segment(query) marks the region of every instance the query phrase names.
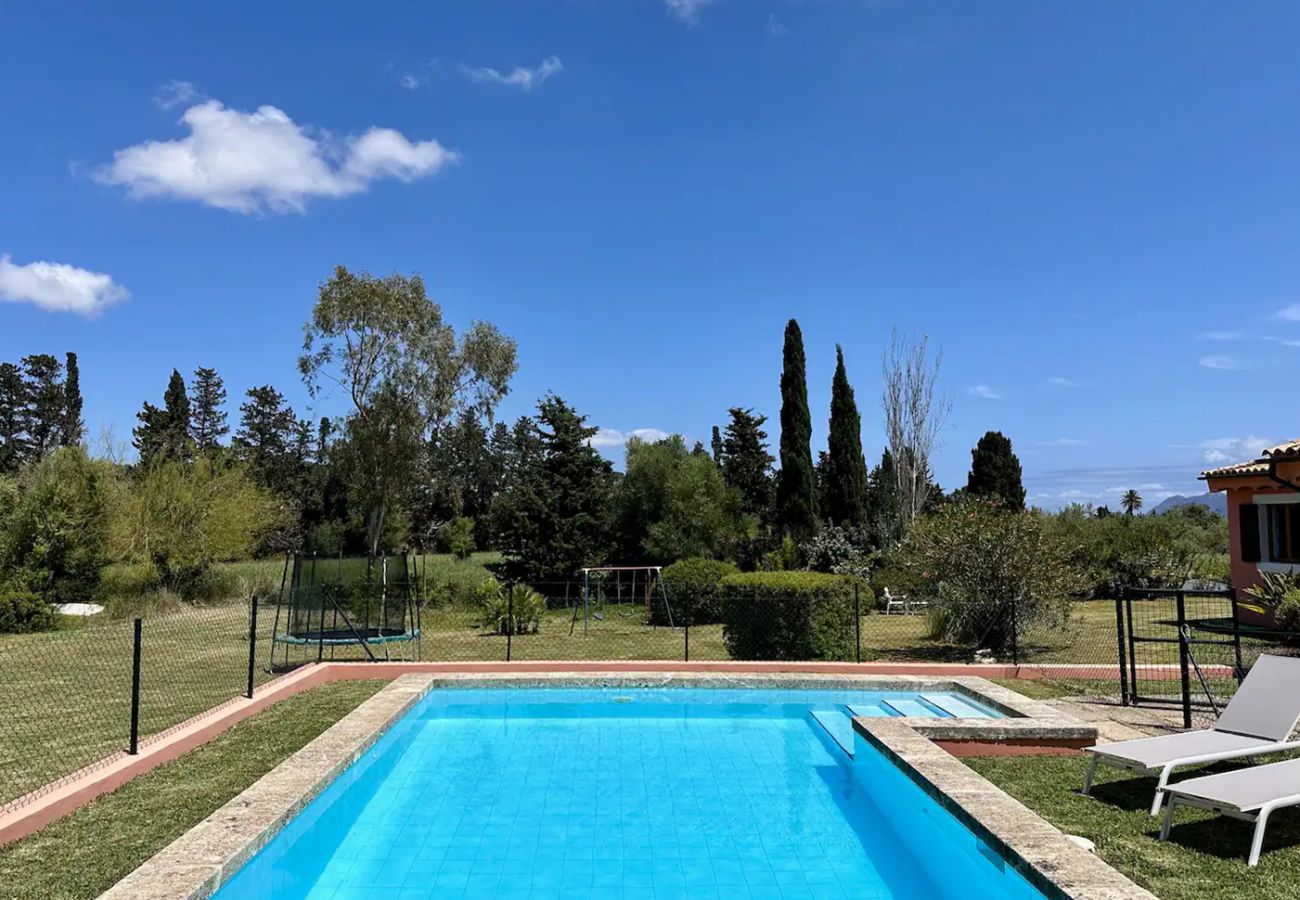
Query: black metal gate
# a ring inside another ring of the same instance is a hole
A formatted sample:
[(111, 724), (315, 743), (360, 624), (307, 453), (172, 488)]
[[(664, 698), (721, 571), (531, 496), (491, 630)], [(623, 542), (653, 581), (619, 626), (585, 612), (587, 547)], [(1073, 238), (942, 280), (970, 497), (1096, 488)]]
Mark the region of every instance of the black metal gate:
[(1117, 643), (1121, 694), (1123, 705), (1145, 705), (1181, 708), (1184, 727), (1192, 727), (1194, 714), (1216, 716), (1243, 676), (1240, 629), (1233, 590), (1215, 590), (1126, 588), (1116, 602)]

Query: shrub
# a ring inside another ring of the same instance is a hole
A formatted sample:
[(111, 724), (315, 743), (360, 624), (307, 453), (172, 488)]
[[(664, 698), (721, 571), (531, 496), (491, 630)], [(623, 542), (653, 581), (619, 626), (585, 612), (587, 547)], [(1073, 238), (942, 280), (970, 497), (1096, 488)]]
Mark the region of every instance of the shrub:
[(546, 601), (538, 592), (525, 586), (513, 587), (513, 596), (510, 588), (498, 585), (494, 591), (482, 590), (486, 583), (481, 588), (478, 600), (481, 613), (480, 626), (500, 635), (538, 633), (540, 629), (540, 620), (546, 609)]
[(50, 630), (56, 625), (56, 616), (52, 606), (30, 591), (0, 588), (0, 633), (26, 633)]
[(860, 530), (837, 526), (832, 526), (822, 530), (800, 548), (809, 568), (813, 571), (852, 576), (862, 581), (867, 581), (877, 554), (867, 548), (868, 542), (866, 534)]
[(474, 537), (475, 521), (472, 517), (458, 517), (442, 529), (447, 547), (452, 555), (457, 559), (463, 561), (469, 559), (475, 549), (475, 541)]
[(1014, 629), (1023, 631), (1032, 626), (1060, 624), (1068, 616), (1070, 595), (1080, 589), (1080, 579), (1071, 564), (1070, 548), (1045, 529), (1043, 517), (1035, 513), (1007, 511), (984, 501), (970, 499), (945, 506), (914, 523), (897, 558), (900, 566), (911, 573), (931, 601), (931, 624), (935, 636), (957, 643), (1001, 651), (1011, 643)]
[[(699, 557), (692, 557), (675, 563), (662, 570), (664, 587), (675, 625), (688, 622), (693, 625), (714, 624), (722, 622), (722, 607), (720, 585), (723, 579), (739, 571), (732, 563)], [(656, 624), (669, 624), (662, 604), (656, 603), (652, 605), (651, 623)]]
[(846, 660), (852, 658), (854, 649), (853, 586), (850, 578), (831, 574), (787, 571), (746, 573), (728, 576), (721, 581), (723, 634), (728, 651), (733, 658), (745, 660)]
[(49, 455), (1, 493), (0, 504), (13, 503), (0, 534), (0, 575), (54, 603), (88, 601), (95, 595), (104, 561), (106, 508), (112, 473), (108, 465), (90, 460), (82, 448), (63, 448)]
[(1203, 554), (1196, 559), (1191, 569), (1191, 577), (1194, 581), (1231, 585), (1231, 578), (1230, 559), (1228, 554), (1212, 553), (1214, 554)]
[(1275, 617), (1281, 629), (1293, 633), (1300, 633), (1300, 589), (1293, 588), (1285, 592), (1280, 603), (1276, 606)]

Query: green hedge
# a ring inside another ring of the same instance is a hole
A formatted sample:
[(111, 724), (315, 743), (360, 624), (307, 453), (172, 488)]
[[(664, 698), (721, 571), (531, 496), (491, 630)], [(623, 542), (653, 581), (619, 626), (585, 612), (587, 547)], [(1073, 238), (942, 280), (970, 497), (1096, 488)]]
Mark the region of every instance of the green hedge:
[[(662, 576), (674, 624), (683, 624), (688, 620), (691, 625), (717, 624), (722, 621), (721, 582), (727, 577), (738, 573), (737, 567), (731, 563), (699, 557), (694, 557), (679, 561), (663, 569)], [(652, 605), (651, 621), (655, 624), (668, 624), (663, 604), (655, 601)]]
[[(852, 660), (855, 652), (854, 629), (853, 580), (846, 576), (809, 572), (788, 571), (746, 573), (729, 576), (721, 581), (723, 636), (731, 658), (744, 660)], [(863, 597), (864, 609), (869, 602)]]
[(0, 633), (24, 633), (46, 631), (54, 628), (56, 621), (54, 609), (42, 599), (31, 592), (0, 587)]

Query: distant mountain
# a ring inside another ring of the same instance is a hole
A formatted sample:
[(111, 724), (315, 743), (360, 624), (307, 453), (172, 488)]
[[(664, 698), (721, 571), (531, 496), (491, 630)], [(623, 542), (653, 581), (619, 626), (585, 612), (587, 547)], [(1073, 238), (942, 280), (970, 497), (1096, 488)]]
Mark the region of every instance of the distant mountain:
[(1227, 500), (1225, 493), (1206, 493), (1201, 495), (1193, 496), (1173, 495), (1160, 502), (1152, 511), (1153, 514), (1160, 514), (1181, 507), (1195, 504), (1204, 506), (1219, 515), (1226, 516)]

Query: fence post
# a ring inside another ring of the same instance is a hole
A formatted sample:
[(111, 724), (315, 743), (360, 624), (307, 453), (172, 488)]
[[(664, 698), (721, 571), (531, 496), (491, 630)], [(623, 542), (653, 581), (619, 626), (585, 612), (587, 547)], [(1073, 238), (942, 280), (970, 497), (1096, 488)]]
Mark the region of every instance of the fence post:
[(1013, 665), (1018, 666), (1018, 608), (1019, 594), (1013, 595), (1011, 606), (1011, 637)]
[(1124, 612), (1124, 601), (1122, 596), (1117, 596), (1115, 600), (1117, 651), (1121, 697), (1122, 706), (1129, 706), (1129, 696), (1125, 639)]
[(142, 659), (142, 618), (137, 617), (134, 621), (133, 634), (133, 667), (131, 697), (130, 732), (128, 754), (133, 755), (138, 754), (139, 738), (139, 723)]
[(855, 662), (861, 663), (861, 622), (860, 599), (860, 590), (859, 585), (855, 582), (853, 595), (854, 609), (855, 643)]
[(1191, 692), (1189, 666), (1189, 653), (1188, 640), (1183, 633), (1183, 628), (1186, 622), (1185, 607), (1185, 596), (1183, 590), (1179, 589), (1176, 593), (1176, 606), (1180, 667), (1180, 682), (1182, 697), (1183, 722), (1184, 728), (1191, 728), (1192, 723), (1191, 714)]
[(506, 630), (506, 661), (509, 662), (512, 658), (512, 637), (515, 626), (513, 614), (513, 607), (514, 585), (510, 584), (508, 588)]
[(256, 646), (258, 603), (258, 599), (255, 592), (250, 595), (250, 608), (249, 627), (246, 698), (252, 699), (254, 695)]
[(1232, 612), (1234, 655), (1235, 669), (1234, 674), (1239, 686), (1245, 675), (1244, 663), (1242, 655), (1240, 626), (1237, 603), (1237, 588), (1229, 588), (1229, 600)]
[[(684, 661), (689, 662), (689, 642), (691, 617), (690, 600), (688, 595), (685, 602), (685, 614), (683, 623), (684, 625)], [(667, 614), (671, 615), (670, 609)]]

